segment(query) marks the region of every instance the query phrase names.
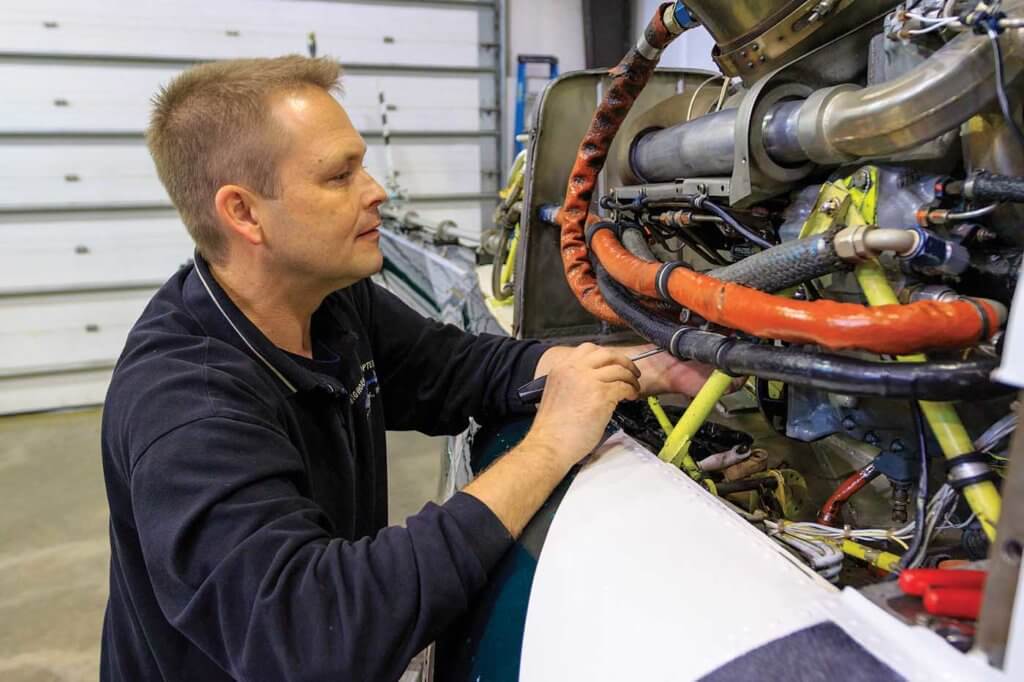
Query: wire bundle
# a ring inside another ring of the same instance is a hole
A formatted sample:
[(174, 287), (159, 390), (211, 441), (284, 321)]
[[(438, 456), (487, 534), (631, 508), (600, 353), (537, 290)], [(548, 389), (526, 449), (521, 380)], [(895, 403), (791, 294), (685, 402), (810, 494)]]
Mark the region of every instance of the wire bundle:
[[(916, 530), (916, 522), (912, 522), (900, 528), (894, 529), (869, 528), (865, 529), (839, 528), (811, 522), (790, 522), (783, 520), (776, 521), (764, 520), (767, 533), (781, 539), (789, 538), (809, 542), (824, 542), (833, 545), (847, 539), (870, 542), (890, 541), (908, 550), (907, 541), (914, 537)], [(926, 508), (922, 542), (906, 562), (906, 567), (916, 567), (922, 563), (926, 555), (928, 546), (938, 533), (945, 530), (966, 528), (973, 520), (975, 515), (958, 524), (953, 524), (950, 520), (958, 495), (950, 485), (944, 484), (929, 501)]]

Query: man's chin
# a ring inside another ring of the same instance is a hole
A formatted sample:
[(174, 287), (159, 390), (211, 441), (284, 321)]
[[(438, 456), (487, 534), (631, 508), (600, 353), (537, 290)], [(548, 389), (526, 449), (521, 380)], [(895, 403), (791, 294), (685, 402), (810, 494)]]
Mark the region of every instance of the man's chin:
[(382, 252), (377, 248), (374, 254), (361, 254), (361, 257), (350, 263), (346, 273), (346, 278), (350, 281), (357, 281), (368, 278), (380, 272), (383, 268), (384, 261)]

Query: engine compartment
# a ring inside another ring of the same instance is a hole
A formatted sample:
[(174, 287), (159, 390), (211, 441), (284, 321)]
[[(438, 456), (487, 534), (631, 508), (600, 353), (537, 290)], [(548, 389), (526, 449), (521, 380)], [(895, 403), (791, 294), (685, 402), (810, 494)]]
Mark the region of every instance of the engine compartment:
[[(613, 70), (566, 73), (544, 91), (528, 145), (515, 277), (515, 330), (520, 337), (615, 343), (643, 338), (684, 359), (700, 360), (719, 369), (689, 405), (631, 404), (620, 407), (617, 423), (836, 585), (865, 586), (909, 568), (984, 560), (995, 538), (1017, 407), (1012, 387), (999, 383), (1008, 320), (1022, 259), (1021, 203), (1024, 199), (1024, 137), (1020, 133), (1017, 77), (1024, 65), (1024, 1), (997, 6), (943, 0), (838, 2), (670, 3), (661, 6), (638, 45)], [(712, 32), (722, 73), (653, 68), (672, 37), (700, 21)], [(973, 620), (955, 618), (951, 627), (973, 643)], [(748, 377), (743, 389), (726, 396), (736, 377)]]

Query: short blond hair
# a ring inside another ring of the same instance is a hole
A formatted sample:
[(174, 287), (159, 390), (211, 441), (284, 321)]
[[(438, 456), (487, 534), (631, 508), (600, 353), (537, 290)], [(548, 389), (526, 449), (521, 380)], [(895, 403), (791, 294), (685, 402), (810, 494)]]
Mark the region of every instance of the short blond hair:
[(295, 55), (271, 59), (240, 59), (203, 64), (183, 71), (157, 93), (146, 139), (160, 178), (201, 254), (210, 262), (221, 263), (225, 255), (225, 239), (215, 217), (214, 198), (219, 188), (227, 184), (239, 184), (267, 197), (275, 197), (279, 191), (276, 168), (283, 145), (268, 115), (268, 102), (271, 95), (311, 86), (330, 92), (340, 90), (341, 66), (337, 61), (326, 58), (308, 58)]

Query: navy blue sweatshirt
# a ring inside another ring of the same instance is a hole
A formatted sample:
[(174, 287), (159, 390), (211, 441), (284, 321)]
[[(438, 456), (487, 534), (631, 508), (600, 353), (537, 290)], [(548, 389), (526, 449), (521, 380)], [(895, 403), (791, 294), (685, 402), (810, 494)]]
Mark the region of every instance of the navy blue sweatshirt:
[(441, 506), (429, 504), (402, 527), (387, 527), (387, 471), (384, 429), (415, 429), (430, 434), (452, 434), (464, 429), (470, 416), (485, 422), (525, 411), (514, 390), (531, 378), (544, 345), (492, 336), (473, 336), (419, 316), (383, 289), (366, 280), (329, 296), (312, 318), (313, 360), (293, 356), (274, 346), (232, 303), (199, 257), (196, 264), (182, 269), (158, 291), (129, 335), (107, 396), (102, 423), (103, 462), (110, 510), (110, 593), (103, 630), (101, 680), (391, 680), (399, 677), (410, 659), (464, 610), (512, 539), (495, 515), (476, 499), (461, 492)]

